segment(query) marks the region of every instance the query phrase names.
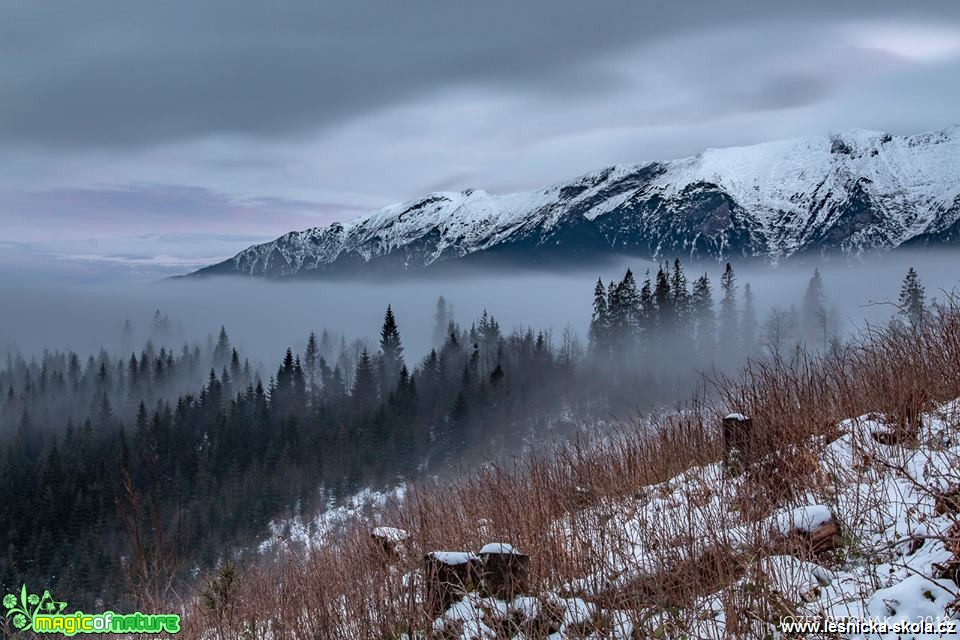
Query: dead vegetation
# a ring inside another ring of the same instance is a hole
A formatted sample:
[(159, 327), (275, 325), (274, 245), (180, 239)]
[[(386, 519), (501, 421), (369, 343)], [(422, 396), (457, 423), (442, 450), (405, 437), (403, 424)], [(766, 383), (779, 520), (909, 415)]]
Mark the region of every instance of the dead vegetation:
[[(229, 602), (231, 616), (195, 597), (187, 600), (182, 638), (298, 638), (393, 638), (430, 632), (436, 612), (424, 597), (423, 557), (432, 550), (479, 550), (486, 542), (503, 540), (526, 552), (527, 593), (539, 599), (539, 613), (509, 622), (490, 615), (504, 636), (524, 627), (532, 637), (544, 637), (567, 616), (553, 593), (584, 601), (584, 619), (569, 624), (583, 636), (617, 637), (615, 620), (602, 611), (617, 610), (630, 619), (636, 637), (668, 637), (696, 622), (696, 603), (707, 594), (722, 592), (728, 637), (752, 638), (758, 623), (771, 623), (794, 612), (798, 603), (771, 586), (766, 559), (786, 553), (828, 564), (852, 555), (842, 522), (832, 520), (815, 530), (774, 533), (770, 519), (791, 509), (802, 495), (817, 495), (828, 505), (844, 473), (871, 474), (894, 462), (879, 459), (864, 442), (862, 458), (849, 470), (829, 470), (820, 464), (824, 448), (841, 435), (840, 422), (873, 411), (884, 428), (873, 434), (874, 446), (909, 445), (919, 437), (923, 414), (960, 395), (960, 306), (952, 299), (917, 331), (896, 327), (869, 328), (852, 344), (817, 357), (797, 352), (791, 359), (750, 363), (736, 379), (719, 379), (681, 411), (648, 418), (592, 443), (574, 442), (548, 454), (527, 456), (510, 469), (489, 465), (455, 485), (410, 488), (404, 501), (382, 513), (382, 523), (408, 532), (403, 553), (384, 552), (384, 542), (370, 535), (371, 523), (356, 521), (343, 536), (308, 552), (289, 549), (273, 562), (239, 569), (218, 601)], [(750, 437), (725, 444), (720, 422), (728, 410), (751, 417)], [(630, 536), (641, 536), (651, 555), (649, 563), (617, 568), (609, 559), (636, 542)], [(955, 485), (938, 497), (938, 509), (958, 511)], [(720, 478), (694, 471), (734, 455)], [(956, 580), (958, 559), (942, 567), (943, 575)], [(464, 578), (464, 591), (480, 588), (472, 576)], [(223, 590), (225, 582), (214, 575), (205, 582)], [(679, 507), (667, 500), (679, 491), (683, 497)], [(635, 525), (630, 531), (621, 526), (628, 516)]]

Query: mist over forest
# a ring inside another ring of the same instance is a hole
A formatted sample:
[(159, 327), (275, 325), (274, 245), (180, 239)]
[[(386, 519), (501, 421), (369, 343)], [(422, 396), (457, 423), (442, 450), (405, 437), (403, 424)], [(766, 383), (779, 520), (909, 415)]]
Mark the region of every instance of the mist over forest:
[[(0, 356), (19, 353), (27, 359), (47, 349), (72, 349), (85, 357), (102, 349), (119, 350), (125, 320), (131, 320), (133, 344), (149, 339), (155, 310), (170, 318), (173, 346), (215, 337), (221, 326), (226, 326), (234, 343), (244, 349), (253, 364), (273, 368), (287, 346), (301, 352), (311, 331), (327, 330), (348, 339), (375, 340), (386, 304), (392, 304), (402, 325), (407, 354), (420, 358), (432, 347), (436, 297), (443, 295), (452, 306), (456, 321), (468, 324), (487, 310), (507, 329), (531, 327), (550, 331), (557, 339), (568, 324), (585, 340), (592, 312), (589, 303), (597, 276), (606, 282), (621, 278), (628, 267), (640, 278), (647, 269), (656, 272), (657, 264), (626, 258), (616, 264), (555, 274), (533, 270), (455, 278), (420, 278), (382, 283), (363, 281), (270, 281), (236, 278), (163, 281), (151, 284), (62, 285), (48, 280), (23, 284), (11, 279), (0, 283), (0, 297), (4, 302), (0, 318)], [(778, 266), (733, 263), (741, 285), (750, 282), (760, 311), (776, 305), (787, 307), (799, 300), (815, 267), (822, 272), (826, 296), (837, 308), (842, 330), (855, 330), (867, 322), (885, 321), (893, 309), (870, 302), (895, 301), (900, 280), (911, 265), (917, 269), (931, 298), (960, 284), (954, 254), (948, 250), (899, 251), (879, 256), (828, 261), (792, 261)], [(691, 280), (706, 271), (716, 286), (723, 264), (683, 265)]]
[[(292, 283), (227, 279), (164, 282), (127, 289), (3, 285), (0, 433), (5, 445), (0, 480), (40, 487), (23, 502), (0, 507), (0, 519), (14, 523), (1, 542), (10, 552), (0, 562), (0, 579), (6, 587), (26, 577), (62, 586), (82, 598), (121, 598), (123, 593), (163, 593), (164, 586), (231, 556), (252, 554), (277, 518), (320, 512), (365, 489), (388, 489), (412, 480), (447, 475), (479, 462), (502, 459), (572, 437), (596, 438), (611, 424), (683, 403), (707, 376), (732, 373), (750, 359), (790, 359), (800, 347), (823, 352), (839, 348), (848, 336), (871, 323), (917, 323), (937, 296), (958, 284), (948, 254), (895, 253), (865, 261), (733, 266), (629, 261), (602, 269), (555, 275), (531, 272), (378, 284), (358, 281)], [(53, 568), (71, 554), (70, 571), (55, 575)], [(101, 586), (89, 581), (96, 572), (116, 578)], [(919, 276), (902, 287), (911, 266)]]

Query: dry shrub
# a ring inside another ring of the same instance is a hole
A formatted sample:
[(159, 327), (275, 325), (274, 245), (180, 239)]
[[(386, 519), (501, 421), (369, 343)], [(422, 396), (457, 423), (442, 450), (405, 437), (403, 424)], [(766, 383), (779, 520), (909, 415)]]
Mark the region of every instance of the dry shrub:
[[(960, 396), (960, 308), (952, 298), (918, 331), (894, 327), (871, 327), (849, 345), (816, 357), (798, 352), (791, 359), (749, 363), (736, 378), (713, 379), (713, 393), (697, 395), (686, 410), (623, 426), (610, 435), (591, 442), (575, 441), (545, 455), (530, 454), (510, 468), (491, 464), (449, 485), (411, 487), (404, 500), (381, 515), (386, 523), (409, 531), (408, 555), (394, 560), (379, 552), (369, 535), (369, 523), (356, 522), (343, 534), (307, 554), (289, 550), (273, 561), (244, 567), (231, 598), (238, 616), (219, 622), (223, 638), (261, 637), (268, 628), (274, 638), (395, 638), (407, 631), (429, 628), (419, 570), (423, 553), (435, 550), (475, 550), (491, 540), (511, 543), (531, 556), (529, 570), (534, 593), (561, 592), (569, 581), (602, 571), (605, 555), (625, 541), (603, 527), (604, 509), (615, 509), (685, 471), (724, 459), (719, 422), (725, 411), (738, 411), (753, 419), (756, 457), (750, 461), (739, 489), (723, 486), (697, 487), (690, 500), (707, 500), (712, 492), (729, 493), (727, 506), (740, 504), (744, 521), (755, 521), (810, 491), (824, 491), (830, 480), (817, 471), (821, 449), (838, 435), (837, 422), (875, 410), (883, 411), (892, 430), (911, 431), (920, 414), (936, 403)], [(703, 522), (678, 539), (657, 538), (657, 523), (652, 523), (651, 547), (662, 543), (663, 567), (671, 567), (670, 577), (654, 584), (640, 576), (631, 588), (608, 591), (605, 604), (632, 608), (637, 627), (653, 634), (650, 606), (666, 607), (689, 602), (741, 578), (749, 567), (743, 555), (730, 548), (718, 513), (716, 528), (707, 527), (707, 553), (703, 555)], [(762, 588), (726, 594), (731, 630), (783, 610)], [(208, 637), (217, 630), (198, 600), (186, 609), (182, 638)], [(570, 524), (566, 535), (560, 534), (559, 520)], [(768, 533), (757, 528), (758, 542)], [(596, 584), (594, 592), (604, 593), (604, 585)]]

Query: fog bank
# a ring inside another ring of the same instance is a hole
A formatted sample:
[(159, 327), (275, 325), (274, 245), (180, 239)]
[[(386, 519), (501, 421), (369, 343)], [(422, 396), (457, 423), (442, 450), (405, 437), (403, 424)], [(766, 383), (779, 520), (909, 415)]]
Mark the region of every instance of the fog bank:
[[(510, 275), (501, 273), (464, 278), (422, 279), (387, 283), (303, 281), (287, 282), (228, 279), (167, 281), (149, 285), (62, 285), (50, 280), (34, 279), (28, 286), (7, 281), (0, 285), (0, 354), (18, 351), (28, 358), (44, 349), (72, 349), (81, 354), (119, 348), (123, 324), (128, 319), (132, 322), (134, 346), (148, 337), (153, 313), (159, 309), (175, 329), (168, 342), (175, 347), (186, 341), (202, 341), (225, 325), (233, 341), (255, 361), (273, 368), (288, 345), (301, 351), (309, 332), (325, 329), (352, 338), (376, 340), (386, 304), (394, 305), (408, 359), (418, 360), (431, 349), (436, 298), (442, 294), (453, 306), (456, 320), (466, 327), (485, 310), (496, 317), (504, 329), (532, 326), (537, 329), (551, 329), (556, 338), (568, 324), (585, 338), (590, 318), (593, 286), (598, 276), (607, 281), (620, 278), (629, 266), (641, 280), (646, 269), (656, 270), (656, 265), (626, 258), (621, 264), (558, 274), (520, 272)], [(906, 268), (916, 267), (930, 299), (960, 285), (957, 252), (925, 250), (893, 253), (856, 262), (839, 261), (792, 263), (781, 266), (734, 264), (740, 287), (750, 282), (761, 318), (771, 305), (789, 306), (799, 301), (814, 268), (820, 268), (829, 302), (838, 306), (843, 330), (851, 330), (865, 322), (884, 322), (896, 309), (873, 302), (895, 301)], [(689, 279), (709, 271), (716, 300), (721, 265), (683, 264)]]

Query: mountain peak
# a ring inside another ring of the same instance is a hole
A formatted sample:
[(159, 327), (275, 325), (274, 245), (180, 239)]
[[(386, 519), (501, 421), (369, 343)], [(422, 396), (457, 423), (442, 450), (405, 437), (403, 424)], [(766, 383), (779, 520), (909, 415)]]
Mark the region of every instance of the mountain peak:
[(545, 263), (566, 265), (619, 253), (653, 259), (683, 256), (698, 259), (758, 258), (776, 260), (812, 253), (858, 253), (907, 245), (956, 243), (960, 234), (960, 137), (954, 125), (934, 132), (899, 137), (878, 131), (854, 129), (828, 135), (716, 149), (675, 160), (611, 166), (538, 191), (495, 196), (481, 189), (438, 192), (382, 208), (348, 222), (287, 234), (271, 242), (252, 247), (219, 264), (199, 271), (197, 275), (232, 274), (267, 277), (357, 275), (423, 271), (460, 261), (509, 260), (515, 264)]

